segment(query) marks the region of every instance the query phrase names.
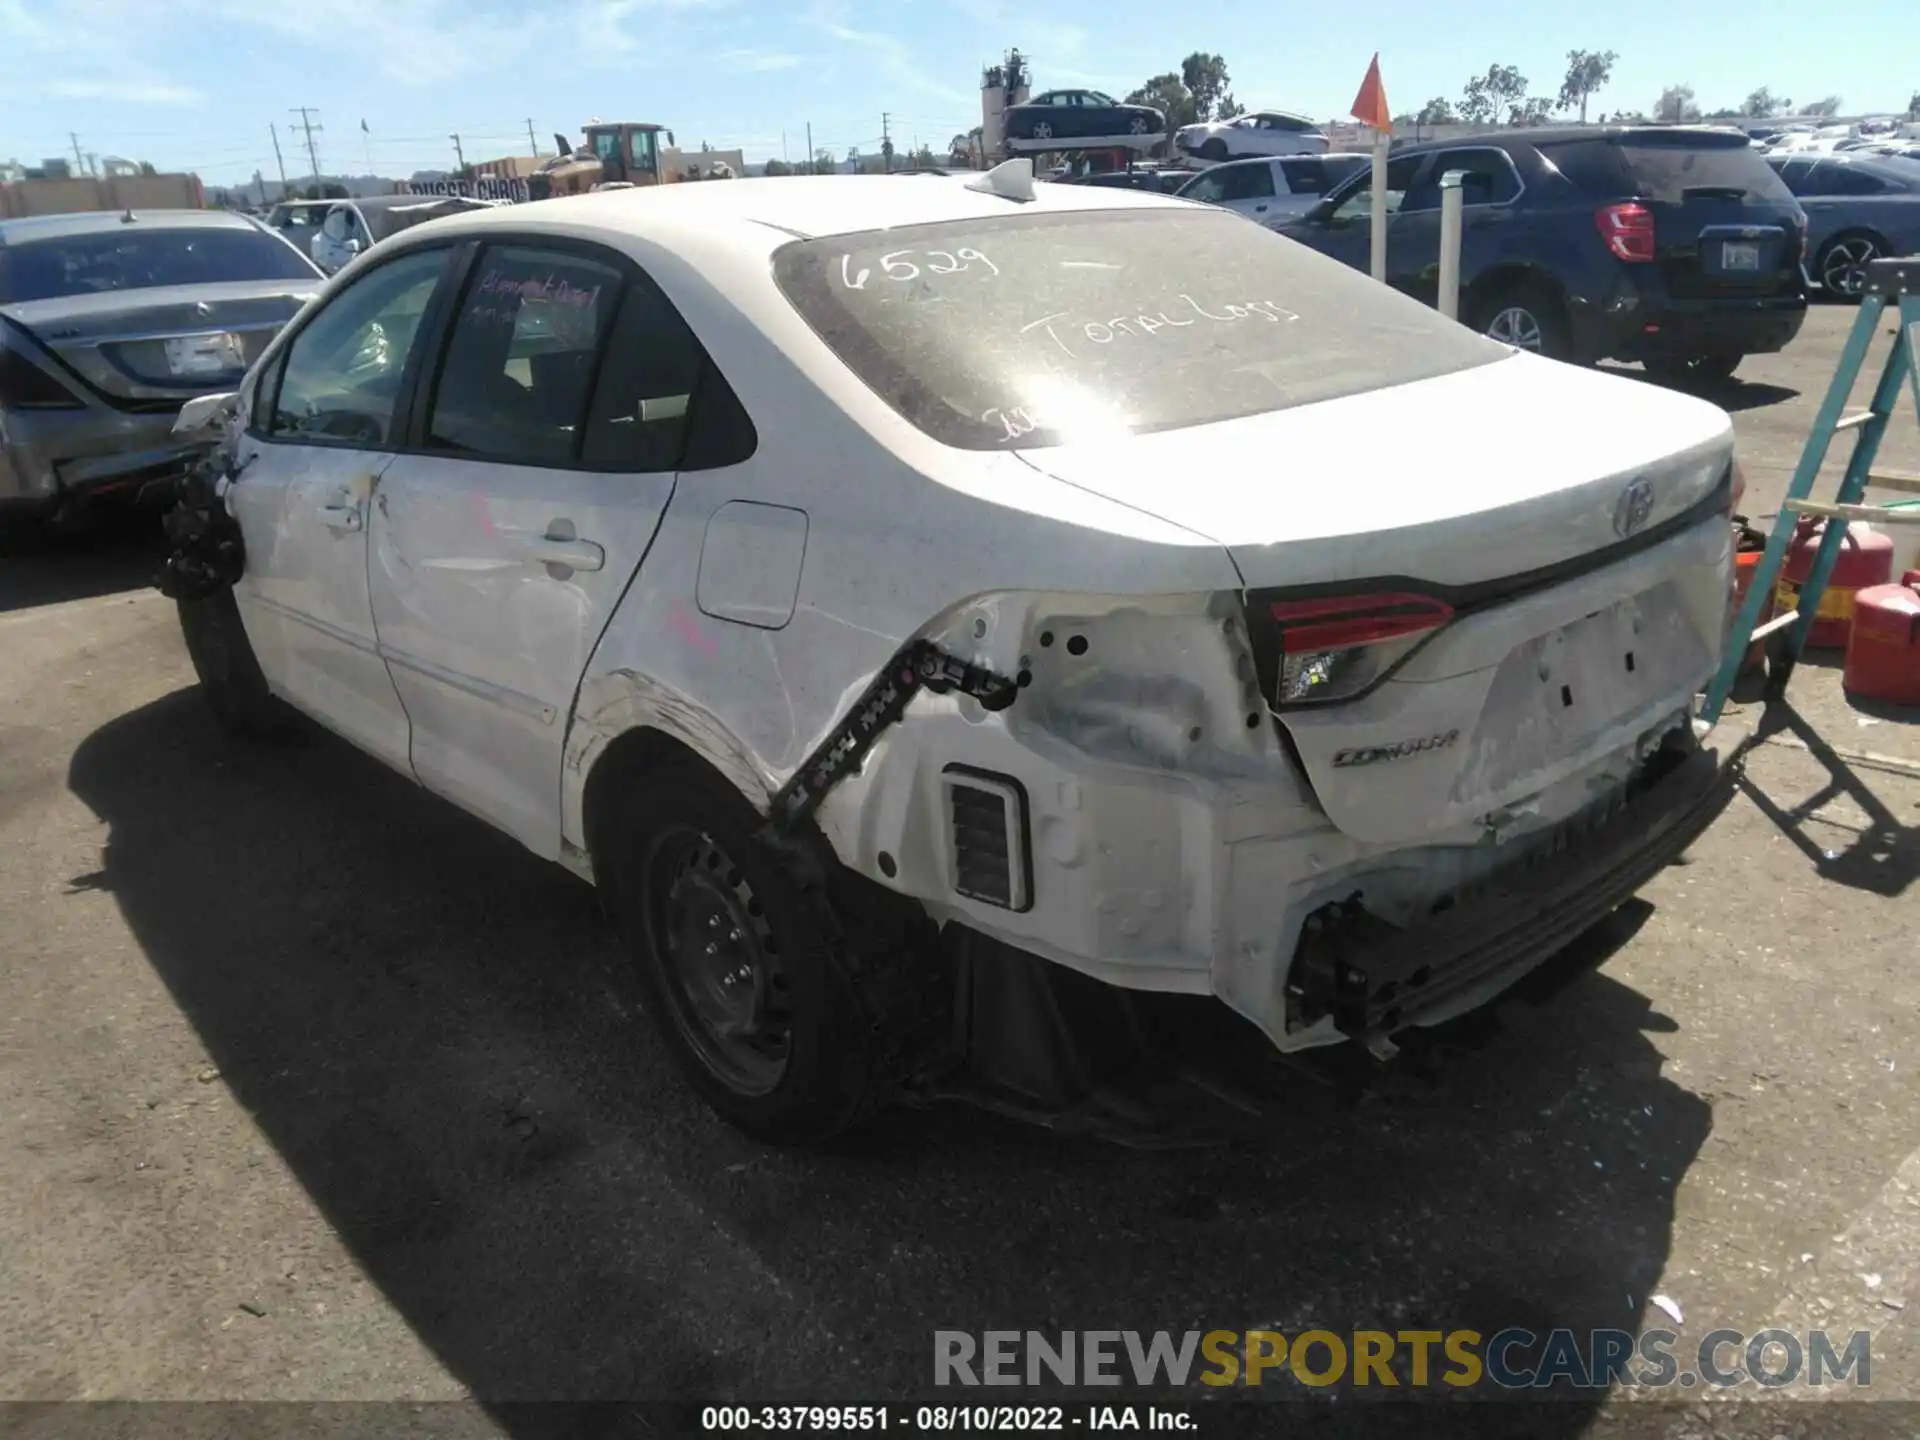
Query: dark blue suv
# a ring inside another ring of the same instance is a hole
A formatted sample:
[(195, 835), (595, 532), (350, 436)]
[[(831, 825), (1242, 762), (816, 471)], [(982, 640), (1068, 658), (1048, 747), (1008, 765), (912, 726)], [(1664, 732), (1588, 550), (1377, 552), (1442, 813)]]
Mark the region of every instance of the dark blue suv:
[[(1807, 219), (1782, 181), (1742, 134), (1705, 128), (1571, 126), (1499, 132), (1396, 149), (1388, 159), (1388, 280), (1430, 304), (1437, 303), (1441, 175), (1464, 171), (1460, 312), (1462, 321), (1504, 342), (1575, 363), (1637, 361), (1666, 378), (1708, 380), (1729, 378), (1745, 354), (1778, 352), (1798, 334), (1807, 306), (1801, 266)], [(1364, 271), (1371, 261), (1371, 170), (1336, 188), (1308, 215), (1280, 232)]]

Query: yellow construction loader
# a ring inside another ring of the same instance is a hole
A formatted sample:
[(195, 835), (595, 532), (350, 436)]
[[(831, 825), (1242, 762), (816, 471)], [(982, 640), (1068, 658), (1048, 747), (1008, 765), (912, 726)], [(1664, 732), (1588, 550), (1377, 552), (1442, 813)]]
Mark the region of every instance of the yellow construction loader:
[(558, 154), (544, 163), (529, 181), (530, 198), (534, 200), (586, 193), (603, 188), (624, 188), (674, 183), (679, 177), (662, 169), (660, 153), (662, 137), (669, 147), (675, 143), (672, 132), (660, 125), (642, 122), (603, 123), (596, 119), (584, 127), (585, 145), (576, 148), (561, 134), (554, 135)]

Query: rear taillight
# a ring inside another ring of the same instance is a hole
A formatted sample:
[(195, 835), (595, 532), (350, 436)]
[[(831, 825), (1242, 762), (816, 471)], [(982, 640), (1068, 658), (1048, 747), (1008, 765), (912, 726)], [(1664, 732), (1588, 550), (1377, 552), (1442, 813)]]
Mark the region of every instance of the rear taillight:
[(1631, 263), (1652, 263), (1656, 257), (1653, 213), (1646, 207), (1635, 201), (1606, 205), (1595, 212), (1596, 227), (1613, 255), (1620, 260)]
[(1809, 231), (1809, 218), (1804, 210), (1796, 208), (1795, 215), (1800, 254), (1803, 258), (1806, 253)]
[(23, 355), (11, 349), (0, 348), (0, 408), (16, 410), (67, 410), (84, 408), (83, 402), (55, 378)]
[(1380, 593), (1303, 599), (1275, 599), (1264, 603), (1279, 645), (1272, 701), (1281, 706), (1348, 700), (1368, 690), (1454, 617), (1452, 606), (1433, 597), (1406, 593)]

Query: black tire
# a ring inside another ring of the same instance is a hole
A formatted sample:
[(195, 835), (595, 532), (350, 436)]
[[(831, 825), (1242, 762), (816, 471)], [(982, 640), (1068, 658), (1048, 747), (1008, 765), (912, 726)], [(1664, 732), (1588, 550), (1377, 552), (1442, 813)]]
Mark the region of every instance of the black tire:
[(1572, 358), (1571, 330), (1560, 298), (1541, 283), (1525, 281), (1506, 285), (1477, 297), (1468, 313), (1470, 326), (1493, 338), (1551, 359), (1566, 361)]
[(1199, 154), (1204, 158), (1217, 163), (1225, 161), (1229, 158), (1228, 148), (1224, 140), (1217, 137), (1212, 137), (1203, 142), (1199, 149)]
[(1873, 232), (1855, 230), (1841, 233), (1828, 239), (1822, 246), (1811, 269), (1825, 293), (1843, 301), (1858, 303), (1864, 291), (1866, 264), (1889, 253), (1887, 243)]
[(864, 1121), (890, 1094), (882, 1056), (887, 1046), (840, 942), (824, 889), (803, 879), (793, 859), (764, 840), (764, 821), (729, 784), (690, 761), (652, 767), (623, 787), (635, 797), (595, 829), (595, 878), (632, 959), (653, 1024), (690, 1085), (724, 1120), (763, 1142), (785, 1145), (820, 1144)]
[(1663, 357), (1642, 362), (1648, 374), (1659, 381), (1679, 387), (1711, 386), (1729, 381), (1745, 357), (1740, 353), (1683, 357)]
[(251, 739), (265, 738), (278, 733), (284, 728), (286, 713), (272, 695), (247, 637), (231, 590), (222, 589), (207, 597), (176, 601), (184, 641), (200, 684), (201, 693), (222, 729), (231, 737)]

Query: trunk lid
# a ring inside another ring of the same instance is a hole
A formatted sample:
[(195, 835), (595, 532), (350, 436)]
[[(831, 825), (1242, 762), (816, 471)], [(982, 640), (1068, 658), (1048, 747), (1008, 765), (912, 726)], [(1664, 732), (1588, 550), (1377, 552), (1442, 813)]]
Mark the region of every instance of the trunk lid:
[(1242, 575), (1262, 694), (1275, 702), (1283, 661), (1270, 607), (1373, 594), (1436, 600), (1454, 616), (1355, 698), (1277, 709), (1324, 810), (1343, 831), (1370, 844), (1422, 840), (1484, 818), (1612, 752), (1682, 706), (1715, 657), (1726, 606), (1731, 529), (1713, 518), (1732, 452), (1731, 422), (1717, 406), (1640, 383), (1521, 355), (1472, 370), (1283, 412), (1097, 446), (1023, 450), (1020, 457), (1043, 472), (1218, 540)]
[(188, 397), (234, 385), (286, 322), (322, 287), (317, 275), (310, 281), (267, 280), (106, 292), (0, 306), (0, 316), (22, 328), (115, 404), (140, 408), (175, 408)]

